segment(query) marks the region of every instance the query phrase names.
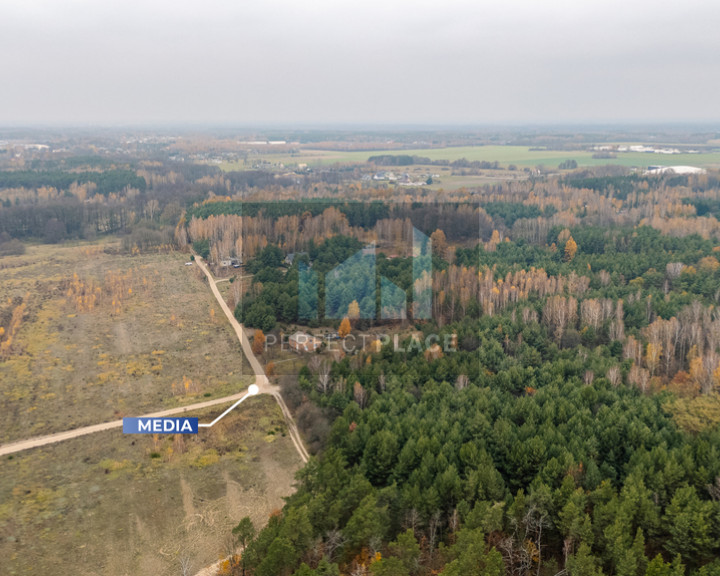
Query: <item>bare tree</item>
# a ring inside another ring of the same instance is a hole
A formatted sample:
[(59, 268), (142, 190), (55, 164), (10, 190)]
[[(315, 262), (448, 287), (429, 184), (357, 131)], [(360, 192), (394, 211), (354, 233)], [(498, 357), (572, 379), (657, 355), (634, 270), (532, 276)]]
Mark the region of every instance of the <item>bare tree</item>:
[(459, 514), (457, 508), (455, 508), (452, 513), (448, 520), (448, 527), (453, 538), (455, 534), (458, 530), (460, 525), (460, 521)]
[(532, 559), (526, 547), (516, 544), (514, 537), (510, 536), (504, 538), (498, 543), (498, 547), (505, 561), (507, 569), (507, 573), (513, 576), (525, 576), (529, 571), (532, 566)]
[(181, 576), (191, 576), (192, 568), (191, 560), (188, 556), (184, 556), (179, 559), (180, 568), (180, 572)]
[(157, 199), (152, 199), (147, 202), (145, 207), (145, 211), (147, 216), (149, 220), (154, 220), (155, 216), (159, 209), (159, 203)]
[(354, 398), (356, 402), (360, 407), (364, 409), (366, 404), (367, 396), (367, 392), (364, 388), (359, 381), (355, 381), (353, 388), (353, 392)]
[(330, 377), (331, 365), (328, 360), (316, 355), (312, 357), (308, 364), (310, 369), (318, 375), (318, 390), (324, 394), (327, 394), (330, 383)]
[(332, 529), (326, 533), (325, 540), (325, 550), (329, 560), (332, 561), (334, 558), (335, 552), (345, 544), (346, 540), (342, 532), (337, 529)]
[(420, 522), (420, 516), (417, 510), (414, 508), (407, 512), (405, 520), (403, 524), (406, 529), (412, 529), (415, 534), (417, 530)]
[(327, 360), (323, 359), (320, 363), (318, 373), (318, 386), (323, 393), (326, 394), (328, 390), (330, 382), (330, 375), (331, 365)]
[(542, 563), (542, 536), (543, 528), (551, 525), (547, 513), (536, 505), (531, 505), (523, 520), (526, 527), (526, 533), (534, 535), (534, 543), (537, 550), (537, 576), (540, 576), (540, 571)]
[(428, 547), (431, 559), (433, 557), (438, 537), (438, 530), (440, 523), (440, 512), (436, 511), (430, 519), (428, 527)]
[(381, 392), (384, 393), (386, 389), (386, 377), (384, 373), (381, 373), (378, 378), (378, 382), (379, 386)]
[(613, 387), (617, 387), (621, 383), (622, 377), (621, 371), (619, 366), (615, 365), (609, 368), (606, 375), (607, 378)]
[(456, 383), (456, 389), (458, 390), (462, 390), (466, 388), (469, 382), (469, 380), (468, 376), (464, 374), (460, 374), (457, 378)]

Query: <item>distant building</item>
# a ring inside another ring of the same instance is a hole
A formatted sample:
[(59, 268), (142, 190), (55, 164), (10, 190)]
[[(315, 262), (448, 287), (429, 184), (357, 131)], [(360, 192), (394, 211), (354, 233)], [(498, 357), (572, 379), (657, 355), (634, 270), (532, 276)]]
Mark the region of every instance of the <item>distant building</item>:
[(706, 170), (702, 168), (690, 166), (649, 166), (646, 172), (647, 175), (662, 174), (690, 175), (697, 174), (707, 174)]
[(225, 257), (220, 260), (220, 266), (225, 267), (241, 268), (243, 264), (242, 259), (238, 258), (231, 258)]
[(301, 352), (312, 352), (320, 348), (322, 341), (309, 334), (299, 331), (290, 336), (288, 341), (291, 348), (296, 351)]
[(285, 258), (284, 263), (288, 265), (292, 265), (296, 257), (299, 256), (307, 255), (309, 253), (305, 252), (299, 252), (297, 253), (288, 253)]

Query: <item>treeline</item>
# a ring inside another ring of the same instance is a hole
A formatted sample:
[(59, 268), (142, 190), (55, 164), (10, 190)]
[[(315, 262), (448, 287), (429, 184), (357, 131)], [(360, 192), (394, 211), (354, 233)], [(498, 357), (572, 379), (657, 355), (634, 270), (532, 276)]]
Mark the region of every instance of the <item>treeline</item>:
[(431, 164), (430, 158), (415, 155), (389, 154), (383, 155), (375, 155), (368, 158), (368, 162), (380, 166), (407, 166), (417, 164), (422, 164), (426, 165)]
[(493, 170), (497, 170), (501, 168), (499, 161), (471, 161), (464, 158), (452, 161), (446, 160), (433, 160), (429, 158), (416, 155), (390, 154), (382, 154), (368, 157), (368, 163), (374, 164), (380, 166), (389, 166), (398, 167), (416, 165), (446, 166), (454, 168), (463, 168)]
[(188, 221), (193, 218), (206, 219), (211, 216), (230, 215), (253, 217), (261, 216), (272, 220), (285, 216), (294, 216), (301, 215), (318, 216), (331, 207), (336, 209), (346, 217), (350, 226), (373, 227), (378, 219), (390, 217), (390, 205), (380, 202), (359, 202), (323, 200), (319, 199), (306, 201), (259, 202), (247, 201), (208, 201), (189, 208), (185, 214)]
[[(279, 222), (289, 222), (284, 217), (299, 216), (302, 223), (310, 217), (319, 217), (329, 209), (343, 215), (349, 227), (371, 229), (384, 220), (410, 221), (418, 229), (428, 231), (445, 228), (448, 238), (460, 238), (477, 237), (478, 228), (486, 238), (492, 230), (492, 220), (482, 221), (478, 225), (478, 205), (474, 203), (455, 202), (427, 203), (414, 203), (375, 201), (367, 202), (326, 200), (328, 199), (263, 202), (216, 199), (195, 205), (187, 210), (185, 219), (189, 223), (192, 219), (205, 220), (213, 216), (233, 215), (263, 220), (262, 228), (277, 227)], [(550, 207), (544, 212), (537, 212), (536, 208), (517, 204), (487, 203), (500, 216), (508, 218), (513, 222), (518, 218), (554, 213)]]
[(84, 184), (91, 182), (95, 184), (97, 193), (106, 196), (112, 193), (118, 193), (127, 188), (133, 188), (143, 192), (147, 189), (147, 184), (145, 179), (137, 175), (135, 171), (129, 170), (108, 170), (96, 172), (69, 172), (53, 170), (55, 171), (0, 171), (0, 189), (7, 188), (24, 188), (35, 189), (45, 187), (55, 188), (59, 190), (67, 190), (73, 183)]
[[(33, 239), (53, 243), (70, 238), (91, 238), (98, 234), (131, 233), (136, 225), (145, 228), (132, 235), (134, 247), (165, 244), (175, 241), (167, 230), (157, 230), (162, 227), (174, 228), (182, 215), (184, 204), (205, 195), (198, 184), (186, 184), (183, 176), (206, 178), (206, 169), (198, 170), (183, 166), (178, 173), (159, 167), (137, 171), (112, 169), (104, 172), (64, 172), (59, 170), (0, 172), (0, 233), (16, 239)], [(83, 161), (79, 163), (85, 167), (89, 162)]]
[(276, 244), (285, 252), (306, 251), (311, 242), (338, 235), (352, 236), (366, 243), (377, 242), (393, 248), (402, 244), (411, 245), (414, 227), (428, 235), (436, 229), (447, 230), (447, 239), (452, 242), (466, 239), (489, 238), (493, 229), (493, 219), (477, 205), (456, 202), (440, 203), (395, 204), (384, 202), (359, 203), (311, 202), (246, 203), (237, 201), (215, 201), (196, 206), (189, 210), (176, 233), (177, 242), (181, 247), (200, 241), (208, 240), (210, 244), (210, 260), (216, 263), (225, 258), (233, 257), (252, 258), (268, 244)]
[(518, 203), (506, 202), (489, 202), (481, 204), (486, 213), (493, 218), (495, 225), (501, 224), (511, 228), (518, 219), (525, 218), (537, 218), (542, 217), (549, 218), (558, 211), (554, 206), (546, 206), (543, 211), (537, 206)]
[(117, 202), (85, 204), (74, 198), (66, 198), (61, 200), (35, 205), (23, 205), (0, 209), (0, 234), (4, 233), (16, 239), (35, 238), (44, 239), (53, 244), (68, 238), (81, 238), (97, 233), (114, 233), (122, 231), (135, 220), (131, 207), (126, 204)]

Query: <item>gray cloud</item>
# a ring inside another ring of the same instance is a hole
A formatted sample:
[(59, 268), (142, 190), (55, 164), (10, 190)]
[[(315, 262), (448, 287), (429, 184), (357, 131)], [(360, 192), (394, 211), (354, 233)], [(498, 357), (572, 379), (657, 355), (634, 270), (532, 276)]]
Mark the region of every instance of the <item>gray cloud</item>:
[(354, 4), (341, 0), (202, 0), (123, 0), (16, 0), (0, 4), (0, 123), (289, 123), (446, 123), (696, 121), (720, 119), (716, 97), (720, 90), (720, 5), (713, 0), (672, 1), (661, 4), (647, 0), (452, 1), (370, 0)]

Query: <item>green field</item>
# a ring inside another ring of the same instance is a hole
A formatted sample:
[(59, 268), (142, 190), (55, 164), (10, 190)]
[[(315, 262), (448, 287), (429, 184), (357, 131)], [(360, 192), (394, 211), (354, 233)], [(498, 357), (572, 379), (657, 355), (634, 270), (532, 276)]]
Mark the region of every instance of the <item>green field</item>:
[[(496, 161), (503, 165), (514, 164), (521, 167), (543, 165), (549, 168), (556, 168), (559, 163), (565, 160), (574, 159), (581, 166), (591, 166), (611, 164), (644, 168), (650, 165), (720, 166), (720, 151), (711, 153), (666, 155), (646, 153), (618, 153), (616, 159), (593, 158), (590, 151), (531, 150), (528, 146), (468, 146), (430, 149), (357, 151), (330, 151), (305, 149), (296, 153), (264, 154), (253, 157), (254, 161), (260, 159), (277, 164), (292, 166), (303, 163), (313, 166), (330, 165), (336, 163), (362, 163), (367, 161), (370, 156), (386, 154), (423, 156), (435, 160), (446, 160), (451, 161), (464, 158), (470, 161)], [(248, 161), (221, 165), (224, 170), (241, 170), (250, 168), (252, 164)]]

